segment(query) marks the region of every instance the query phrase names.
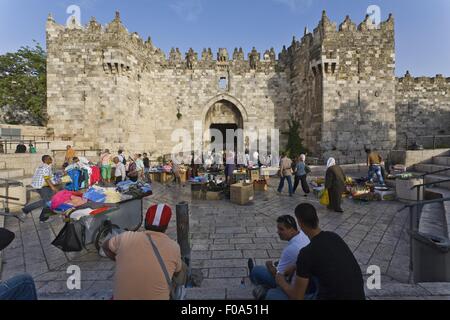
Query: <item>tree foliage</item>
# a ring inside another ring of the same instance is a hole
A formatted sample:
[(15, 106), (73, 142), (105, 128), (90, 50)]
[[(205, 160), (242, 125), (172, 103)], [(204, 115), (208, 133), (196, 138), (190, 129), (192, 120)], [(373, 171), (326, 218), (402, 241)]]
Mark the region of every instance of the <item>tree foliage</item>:
[[(32, 119), (30, 121), (34, 124), (45, 125), (47, 120), (46, 111), (46, 52), (37, 42), (34, 47), (22, 47), (16, 52), (0, 55), (0, 106), (3, 110), (6, 106), (12, 114), (25, 113), (30, 115)], [(11, 115), (8, 121), (12, 123), (19, 122)]]
[(286, 148), (286, 152), (289, 157), (292, 158), (299, 156), (301, 154), (305, 154), (309, 152), (307, 148), (303, 146), (303, 140), (300, 136), (299, 134), (300, 130), (300, 123), (296, 120), (292, 119), (288, 121), (289, 130), (284, 134), (288, 134), (288, 140)]

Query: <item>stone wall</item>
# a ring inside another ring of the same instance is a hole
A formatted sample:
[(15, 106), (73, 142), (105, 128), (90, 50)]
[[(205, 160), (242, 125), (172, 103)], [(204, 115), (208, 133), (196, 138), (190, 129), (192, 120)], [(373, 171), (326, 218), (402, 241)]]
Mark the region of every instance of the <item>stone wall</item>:
[[(422, 136), (445, 135), (450, 135), (450, 78), (445, 78), (441, 75), (432, 78), (424, 77), (413, 78), (408, 71), (404, 77), (397, 79), (396, 90), (396, 111), (397, 133), (397, 145), (403, 147), (406, 145), (406, 134), (410, 145), (415, 141), (427, 147), (432, 147), (432, 137), (425, 138)], [(436, 147), (442, 147), (446, 144), (450, 146), (450, 138), (436, 138)]]
[(289, 84), (285, 72), (279, 68), (273, 50), (267, 50), (263, 57), (254, 49), (245, 60), (243, 51), (236, 49), (231, 59), (225, 49), (220, 49), (215, 60), (210, 49), (204, 50), (201, 61), (192, 49), (183, 58), (178, 49), (173, 49), (168, 57), (149, 40), (145, 42), (135, 33), (129, 34), (118, 16), (104, 28), (93, 19), (86, 28), (74, 25), (66, 27), (59, 25), (50, 17), (47, 24), (48, 70), (48, 101), (49, 127), (53, 128), (56, 137), (72, 139), (78, 148), (107, 148), (115, 149), (122, 147), (129, 151), (146, 151), (155, 154), (170, 153), (177, 141), (170, 141), (174, 129), (185, 129), (193, 136), (194, 120), (204, 124), (208, 110), (221, 101), (235, 106), (236, 116), (242, 119), (244, 130), (267, 129), (278, 127), (276, 114), (286, 114), (289, 107)]
[(0, 124), (0, 129), (20, 129), (22, 137), (24, 135), (28, 137), (35, 137), (33, 136), (39, 137), (43, 137), (47, 136), (47, 127), (37, 126), (16, 125)]
[[(338, 27), (323, 14), (318, 26), (311, 33), (306, 30), (300, 42), (294, 39), (288, 48), (284, 47), (277, 60), (274, 49), (266, 50), (262, 56), (255, 48), (246, 57), (242, 49), (235, 49), (232, 54), (221, 48), (215, 57), (210, 49), (204, 49), (200, 55), (191, 49), (185, 54), (174, 48), (168, 56), (153, 44), (150, 38), (145, 42), (135, 33), (129, 33), (122, 23), (118, 13), (112, 22), (104, 27), (92, 19), (87, 26), (78, 26), (75, 21), (67, 27), (57, 24), (50, 16), (47, 23), (48, 73), (48, 100), (49, 130), (53, 131), (56, 138), (72, 140), (78, 148), (125, 148), (128, 152), (147, 151), (154, 156), (170, 153), (179, 140), (172, 141), (171, 136), (175, 129), (186, 129), (184, 136), (193, 135), (194, 122), (198, 121), (207, 131), (209, 124), (234, 121), (249, 132), (256, 129), (277, 129), (286, 133), (289, 118), (297, 119), (301, 126), (299, 134), (311, 151), (310, 155), (322, 158), (333, 156), (341, 163), (365, 162), (365, 148), (376, 148), (385, 156), (405, 134), (449, 134), (450, 106), (448, 96), (449, 80), (442, 77), (431, 79), (395, 78), (395, 56), (394, 19), (392, 15), (377, 28), (368, 16), (358, 26), (347, 17)], [(287, 136), (281, 134), (280, 141), (283, 150)]]

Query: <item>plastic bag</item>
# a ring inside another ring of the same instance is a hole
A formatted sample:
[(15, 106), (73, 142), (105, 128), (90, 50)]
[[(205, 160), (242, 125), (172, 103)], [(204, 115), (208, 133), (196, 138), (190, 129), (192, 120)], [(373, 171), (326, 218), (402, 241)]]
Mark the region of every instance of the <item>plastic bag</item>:
[(323, 206), (328, 206), (330, 203), (329, 198), (328, 189), (325, 188), (320, 194), (319, 196), (320, 198), (320, 204), (325, 205)]
[(85, 229), (84, 225), (77, 223), (66, 223), (65, 225), (56, 238), (51, 244), (55, 246), (64, 252), (77, 252), (82, 251), (85, 245)]

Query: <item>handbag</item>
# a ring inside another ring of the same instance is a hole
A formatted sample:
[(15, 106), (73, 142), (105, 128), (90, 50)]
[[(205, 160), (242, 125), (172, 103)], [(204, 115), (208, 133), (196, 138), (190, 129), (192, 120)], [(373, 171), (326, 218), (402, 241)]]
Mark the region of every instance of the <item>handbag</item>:
[(52, 243), (55, 246), (64, 252), (78, 252), (82, 251), (85, 246), (85, 226), (80, 223), (73, 223), (67, 222), (63, 228)]
[(170, 300), (184, 300), (184, 286), (178, 286), (173, 282), (169, 276), (167, 269), (158, 249), (154, 243), (152, 239), (150, 234), (146, 234), (153, 248), (156, 257), (158, 261), (165, 276), (170, 292)]
[(305, 170), (306, 174), (307, 174), (311, 173), (311, 170), (309, 166), (307, 165), (305, 165)]

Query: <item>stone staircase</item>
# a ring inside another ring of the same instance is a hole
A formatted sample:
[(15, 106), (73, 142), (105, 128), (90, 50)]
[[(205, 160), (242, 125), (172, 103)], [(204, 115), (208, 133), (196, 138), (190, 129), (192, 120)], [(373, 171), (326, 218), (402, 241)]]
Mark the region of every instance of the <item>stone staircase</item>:
[[(445, 169), (449, 169), (448, 171), (442, 172), (438, 174), (429, 175), (425, 177), (425, 183), (429, 183), (436, 182), (448, 179), (450, 179), (450, 152), (448, 152), (442, 155), (436, 156), (427, 161), (426, 162), (414, 165), (414, 169), (413, 170), (415, 173), (422, 174), (429, 172), (432, 172)], [(436, 187), (442, 188), (450, 190), (450, 181), (436, 185)]]

